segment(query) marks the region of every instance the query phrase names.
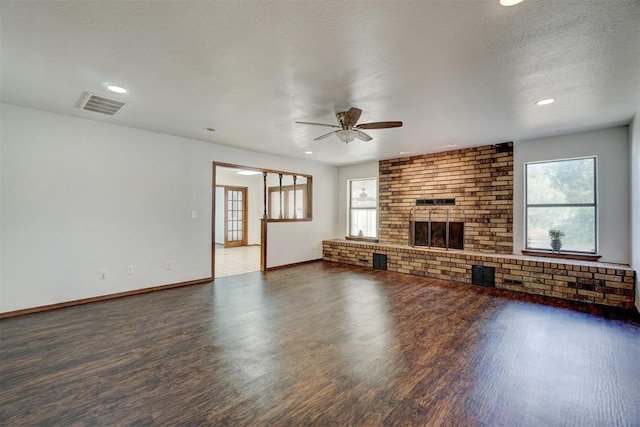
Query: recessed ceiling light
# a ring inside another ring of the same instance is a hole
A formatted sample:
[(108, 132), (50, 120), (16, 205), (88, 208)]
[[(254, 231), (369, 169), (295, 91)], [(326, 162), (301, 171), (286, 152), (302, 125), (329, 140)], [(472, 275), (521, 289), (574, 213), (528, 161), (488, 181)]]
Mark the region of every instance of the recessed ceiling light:
[(314, 153), (311, 151), (306, 151), (305, 150), (304, 154), (310, 155)]
[(237, 174), (249, 176), (256, 175), (260, 174), (262, 172), (256, 171), (245, 170), (241, 170), (237, 172)]
[(203, 130), (211, 132), (215, 132), (217, 130), (214, 128), (210, 127), (207, 127), (203, 128)]
[(127, 91), (126, 89), (119, 86), (112, 85), (108, 85), (110, 86), (107, 86), (107, 89), (113, 92), (121, 94), (127, 93)]
[(409, 152), (407, 151), (402, 151), (398, 153), (400, 154), (398, 155), (402, 155), (409, 154)]
[(500, 4), (503, 6), (512, 6), (520, 3), (524, 0), (500, 0)]
[(555, 102), (555, 99), (551, 98), (547, 98), (549, 99), (544, 99), (537, 102), (535, 104), (540, 106), (545, 105), (551, 104), (551, 103)]
[(450, 148), (456, 147), (459, 145), (455, 144), (446, 144), (445, 147)]

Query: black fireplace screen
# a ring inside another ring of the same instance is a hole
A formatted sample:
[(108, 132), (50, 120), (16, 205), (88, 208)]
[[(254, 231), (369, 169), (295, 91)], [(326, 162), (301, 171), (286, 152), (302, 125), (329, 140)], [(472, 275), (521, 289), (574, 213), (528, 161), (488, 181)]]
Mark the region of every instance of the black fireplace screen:
[(464, 222), (448, 222), (449, 227), (448, 246), (447, 245), (447, 223), (431, 221), (431, 233), (429, 233), (429, 222), (421, 222), (415, 221), (414, 246), (424, 246), (444, 248), (455, 249), (464, 249)]

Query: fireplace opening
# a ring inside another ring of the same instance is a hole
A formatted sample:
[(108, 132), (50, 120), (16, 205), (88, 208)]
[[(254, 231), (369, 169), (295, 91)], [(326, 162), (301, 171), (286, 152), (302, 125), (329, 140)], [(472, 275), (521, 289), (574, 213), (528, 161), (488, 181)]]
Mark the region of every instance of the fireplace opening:
[(447, 208), (435, 207), (431, 208), (419, 207), (411, 209), (409, 216), (410, 222), (410, 230), (408, 234), (409, 245), (433, 248), (453, 249), (464, 250), (464, 246), (465, 234), (464, 233), (466, 218), (464, 211), (458, 208)]
[(447, 222), (439, 221), (416, 221), (414, 224), (414, 234), (413, 245), (418, 246), (435, 247), (449, 249), (464, 249), (464, 222), (460, 222), (452, 221), (448, 222), (448, 237), (447, 234)]

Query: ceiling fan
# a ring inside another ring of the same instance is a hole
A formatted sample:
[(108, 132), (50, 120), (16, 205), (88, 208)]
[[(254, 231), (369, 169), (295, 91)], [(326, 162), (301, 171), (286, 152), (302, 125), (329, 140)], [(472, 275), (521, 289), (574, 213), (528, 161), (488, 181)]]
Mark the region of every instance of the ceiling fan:
[(357, 138), (363, 141), (371, 141), (373, 138), (362, 130), (400, 127), (404, 124), (400, 121), (391, 121), (357, 124), (361, 114), (362, 110), (352, 107), (348, 111), (335, 113), (339, 125), (328, 124), (309, 122), (297, 121), (294, 123), (338, 128), (338, 130), (322, 135), (314, 139), (315, 141), (323, 139), (335, 134), (342, 142), (348, 143)]
[(365, 188), (362, 188), (362, 192), (360, 193), (359, 193), (358, 197), (353, 198), (352, 200), (356, 202), (363, 203), (372, 201), (376, 201), (376, 198), (372, 197), (371, 197), (366, 193)]

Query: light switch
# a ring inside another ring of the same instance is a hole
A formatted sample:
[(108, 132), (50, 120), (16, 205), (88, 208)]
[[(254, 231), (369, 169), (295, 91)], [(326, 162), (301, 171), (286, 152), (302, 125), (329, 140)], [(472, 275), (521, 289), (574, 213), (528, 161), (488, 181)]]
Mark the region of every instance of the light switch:
[(193, 210), (191, 213), (191, 217), (193, 218), (197, 218), (197, 211)]

